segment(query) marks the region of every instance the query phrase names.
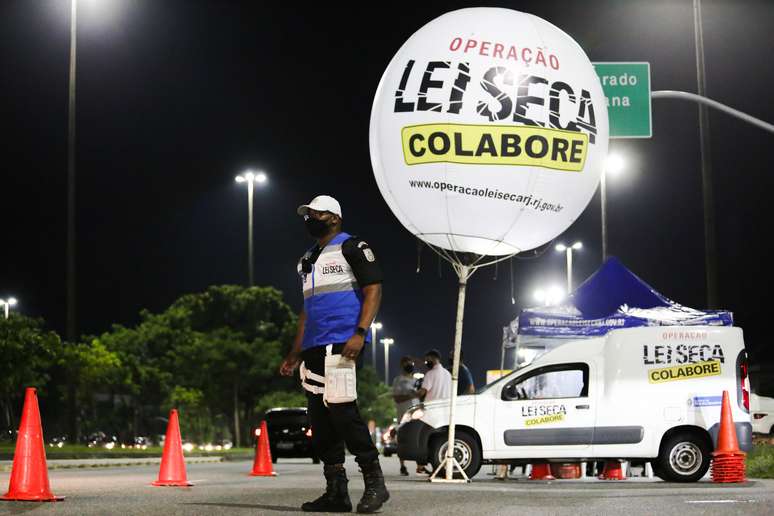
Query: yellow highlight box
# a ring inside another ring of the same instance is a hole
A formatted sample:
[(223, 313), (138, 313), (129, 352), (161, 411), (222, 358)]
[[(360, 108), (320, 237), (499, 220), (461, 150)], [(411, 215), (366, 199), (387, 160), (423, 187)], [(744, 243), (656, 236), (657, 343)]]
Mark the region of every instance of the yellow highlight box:
[(524, 421), (525, 426), (533, 426), (543, 424), (553, 423), (560, 422), (564, 420), (564, 414), (555, 414), (529, 419)]
[(716, 360), (681, 365), (665, 368), (654, 369), (648, 370), (648, 379), (650, 383), (660, 383), (713, 376), (717, 376), (721, 374), (721, 363)]
[(407, 165), (444, 162), (465, 164), (510, 165), (540, 167), (569, 172), (580, 172), (584, 167), (588, 150), (588, 135), (580, 132), (529, 126), (517, 126), (456, 124), (425, 124), (403, 127), (401, 133), (404, 158)]

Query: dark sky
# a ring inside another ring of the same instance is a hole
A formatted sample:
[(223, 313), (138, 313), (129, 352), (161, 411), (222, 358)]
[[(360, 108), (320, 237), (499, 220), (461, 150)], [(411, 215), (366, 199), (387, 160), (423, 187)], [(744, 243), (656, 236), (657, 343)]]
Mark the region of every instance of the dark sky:
[[(217, 1), (81, 0), (78, 28), (77, 109), (78, 331), (103, 332), (113, 323), (133, 324), (141, 307), (158, 312), (182, 294), (217, 284), (246, 282), (246, 193), (233, 176), (249, 167), (265, 170), (271, 183), (256, 193), (256, 283), (279, 287), (295, 310), (302, 303), (294, 264), (310, 241), (294, 208), (321, 192), (341, 200), (347, 230), (368, 239), (385, 269), (385, 299), (379, 318), (396, 344), (390, 365), (395, 373), (400, 354), (451, 348), (456, 301), (456, 276), (425, 247), (421, 273), (416, 275), (417, 249), (414, 238), (394, 218), (377, 189), (369, 161), (368, 132), (371, 105), (381, 74), (402, 43), (425, 23), (449, 10), (478, 5), (510, 7), (543, 17), (576, 38), (592, 61), (650, 61), (653, 89), (697, 90), (691, 0), (643, 1), (384, 2), (375, 7), (290, 8), (256, 2)], [(3, 139), (1, 203), (3, 218), (0, 246), (0, 296), (16, 295), (23, 313), (41, 316), (62, 333), (65, 325), (65, 275), (69, 3), (64, 1), (6, 0), (0, 6), (0, 108)], [(653, 139), (611, 141), (611, 148), (630, 157), (626, 175), (608, 182), (610, 251), (653, 287), (686, 306), (705, 308), (703, 228), (697, 106), (676, 100), (653, 101)], [(719, 112), (710, 112), (711, 152), (717, 221), (720, 305), (734, 312), (754, 361), (774, 360), (765, 326), (770, 274), (772, 172), (769, 160), (774, 136)], [(704, 0), (703, 5), (708, 96), (773, 123), (774, 2)], [(498, 368), (502, 328), (524, 307), (535, 305), (531, 294), (537, 286), (564, 281), (564, 256), (552, 250), (532, 261), (513, 259), (514, 306), (508, 264), (480, 271), (470, 280), (463, 349), (479, 384), (486, 369)], [(599, 196), (594, 197), (586, 210), (558, 241), (582, 240), (585, 248), (575, 256), (575, 278), (585, 279), (601, 262)]]

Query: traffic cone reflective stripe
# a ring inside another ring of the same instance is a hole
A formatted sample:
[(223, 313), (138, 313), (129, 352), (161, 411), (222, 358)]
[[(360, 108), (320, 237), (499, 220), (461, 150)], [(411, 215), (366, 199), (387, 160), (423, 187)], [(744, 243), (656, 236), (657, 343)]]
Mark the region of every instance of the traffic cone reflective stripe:
[(269, 439), (266, 422), (265, 420), (261, 422), (260, 431), (254, 461), (253, 469), (250, 475), (253, 476), (276, 476), (276, 474), (273, 470)]
[(176, 409), (172, 409), (170, 412), (158, 480), (151, 484), (155, 486), (192, 486), (193, 484), (187, 481), (179, 424), (178, 413)]
[(8, 492), (0, 498), (4, 500), (35, 501), (57, 501), (65, 499), (53, 495), (50, 489), (47, 468), (41, 421), (36, 392), (36, 388), (26, 388), (25, 399), (16, 445)]
[(712, 458), (711, 475), (713, 482), (720, 483), (733, 483), (746, 481), (745, 462), (746, 454), (740, 450), (731, 411), (731, 406), (728, 391), (723, 391), (720, 424), (717, 441), (717, 446)]

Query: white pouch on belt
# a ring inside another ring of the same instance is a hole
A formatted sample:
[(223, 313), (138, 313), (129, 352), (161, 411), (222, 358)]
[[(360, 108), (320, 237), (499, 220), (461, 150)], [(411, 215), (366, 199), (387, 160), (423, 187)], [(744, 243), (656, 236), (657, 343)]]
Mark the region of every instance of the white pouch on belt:
[(327, 403), (345, 403), (357, 400), (356, 383), (356, 366), (355, 361), (346, 358), (339, 354), (331, 354), (332, 349), (332, 345), (326, 346), (325, 369), (325, 384), (323, 400)]

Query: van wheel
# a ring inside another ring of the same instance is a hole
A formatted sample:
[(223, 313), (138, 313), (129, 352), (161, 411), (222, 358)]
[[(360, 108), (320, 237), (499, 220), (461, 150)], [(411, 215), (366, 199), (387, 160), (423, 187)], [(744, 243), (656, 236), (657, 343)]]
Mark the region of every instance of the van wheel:
[(687, 432), (679, 432), (662, 442), (660, 454), (655, 463), (654, 472), (665, 481), (680, 482), (696, 482), (705, 475), (710, 466), (711, 450), (705, 439), (695, 433)]
[[(466, 431), (462, 430), (455, 430), (455, 436), (454, 457), (470, 479), (477, 474), (481, 467), (482, 455), (479, 445), (476, 439)], [(433, 438), (430, 448), (430, 460), (434, 471), (445, 460), (448, 444), (448, 437), (446, 432)], [(455, 472), (455, 478), (462, 478), (459, 473)], [(444, 475), (446, 470), (441, 470), (438, 475)]]

